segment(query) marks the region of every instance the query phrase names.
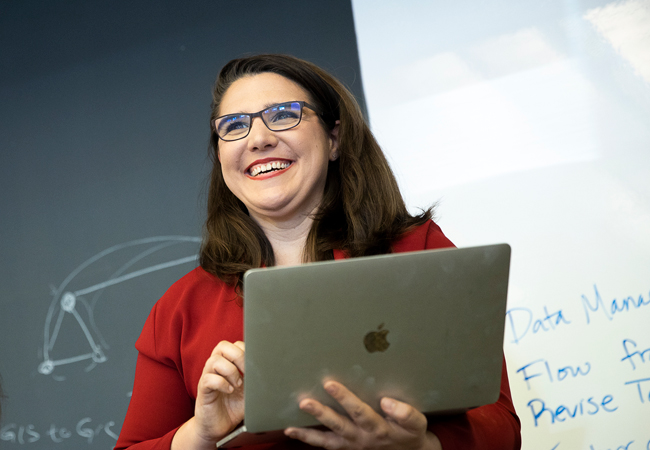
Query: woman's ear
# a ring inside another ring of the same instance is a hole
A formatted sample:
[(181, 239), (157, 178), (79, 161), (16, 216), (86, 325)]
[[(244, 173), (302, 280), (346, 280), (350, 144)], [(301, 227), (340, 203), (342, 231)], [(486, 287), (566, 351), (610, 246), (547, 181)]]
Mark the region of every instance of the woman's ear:
[(334, 127), (329, 131), (330, 145), (330, 150), (329, 161), (335, 161), (339, 156), (338, 150), (339, 146), (339, 138), (340, 120), (337, 120)]

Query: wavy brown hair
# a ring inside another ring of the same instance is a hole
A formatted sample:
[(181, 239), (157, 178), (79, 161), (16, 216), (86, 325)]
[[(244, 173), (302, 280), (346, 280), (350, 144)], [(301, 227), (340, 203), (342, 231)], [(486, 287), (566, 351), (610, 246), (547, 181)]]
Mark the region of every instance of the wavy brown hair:
[[(391, 169), (381, 149), (372, 134), (354, 97), (342, 83), (325, 71), (312, 63), (287, 55), (264, 54), (232, 60), (221, 69), (214, 87), (210, 124), (218, 117), (221, 101), (228, 88), (240, 78), (268, 72), (281, 75), (298, 84), (309, 93), (311, 102), (318, 108), (323, 127), (329, 132), (340, 120), (338, 159), (329, 163), (324, 196), (309, 233), (303, 253), (303, 261), (320, 261), (333, 259), (333, 249), (341, 249), (351, 257), (389, 253), (393, 242), (409, 229), (423, 223), (432, 217), (432, 207), (416, 217), (408, 212)], [(244, 205), (226, 186), (218, 156), (219, 138), (213, 129), (211, 137), (211, 155), (213, 163), (208, 199), (208, 211), (200, 257), (201, 266), (227, 283), (236, 285), (238, 293), (242, 292), (242, 276), (247, 269), (275, 265), (272, 246), (259, 226), (250, 218)]]

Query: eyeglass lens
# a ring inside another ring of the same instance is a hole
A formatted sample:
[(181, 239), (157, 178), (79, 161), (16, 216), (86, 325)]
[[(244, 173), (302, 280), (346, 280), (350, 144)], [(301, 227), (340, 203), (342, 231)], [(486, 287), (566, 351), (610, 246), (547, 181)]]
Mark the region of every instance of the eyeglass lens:
[(253, 114), (237, 114), (224, 116), (217, 120), (216, 126), (216, 130), (219, 136), (225, 140), (234, 140), (243, 138), (249, 133), (253, 118), (259, 115), (270, 130), (275, 131), (282, 131), (296, 126), (300, 122), (302, 113), (302, 105), (298, 102), (287, 102)]

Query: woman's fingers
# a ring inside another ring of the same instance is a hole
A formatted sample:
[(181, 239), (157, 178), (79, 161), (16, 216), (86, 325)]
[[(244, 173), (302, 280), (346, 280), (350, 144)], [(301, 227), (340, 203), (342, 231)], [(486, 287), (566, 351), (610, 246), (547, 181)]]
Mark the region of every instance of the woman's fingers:
[(345, 447), (346, 442), (354, 441), (356, 437), (355, 425), (346, 418), (340, 415), (328, 407), (312, 399), (305, 399), (299, 403), (299, 407), (304, 411), (312, 415), (324, 425), (332, 431), (326, 432), (313, 429), (291, 427), (285, 430), (285, 435), (293, 439), (297, 439), (312, 446), (328, 449), (335, 449)]
[[(243, 352), (245, 352), (245, 345), (243, 341), (238, 341), (234, 342), (234, 345), (238, 347)], [(242, 370), (243, 372), (243, 368), (242, 366)]]
[(392, 420), (405, 430), (416, 433), (426, 430), (427, 424), (426, 416), (410, 405), (390, 398), (384, 397), (379, 404), (388, 418)]
[[(324, 386), (327, 392), (339, 402), (349, 415), (352, 420), (361, 428), (370, 432), (377, 431), (380, 433), (384, 432), (385, 424), (384, 418), (376, 412), (367, 404), (362, 401), (344, 386), (338, 382), (328, 381)], [(393, 421), (406, 430), (416, 432), (426, 429), (427, 423), (427, 419), (420, 411), (408, 404), (387, 397), (383, 397), (380, 403), (382, 409), (386, 416)]]
[(300, 409), (312, 415), (324, 425), (338, 435), (348, 439), (354, 438), (355, 434), (355, 426), (350, 420), (317, 401), (310, 399), (305, 399), (299, 403)]
[(329, 449), (386, 447), (391, 448), (420, 448), (428, 441), (426, 416), (410, 405), (387, 397), (381, 399), (380, 405), (385, 417), (375, 411), (340, 383), (328, 380), (324, 385), (325, 390), (343, 407), (349, 417), (342, 415), (313, 399), (304, 399), (298, 404), (302, 410), (312, 415), (331, 431), (324, 431), (291, 427), (284, 431), (286, 435), (312, 445)]
[(243, 418), (244, 414), (243, 391), (243, 377), (245, 348), (243, 341), (233, 342), (222, 341), (217, 344), (205, 364), (198, 384), (194, 418), (191, 420), (192, 427), (184, 429), (189, 433), (207, 441), (218, 441), (230, 432)]
[(210, 358), (215, 358), (222, 357), (233, 363), (243, 374), (244, 370), (244, 359), (245, 347), (243, 341), (237, 341), (233, 343), (226, 341), (220, 341), (213, 350)]
[(355, 424), (365, 431), (372, 432), (383, 426), (385, 423), (384, 419), (367, 404), (361, 400), (344, 386), (337, 382), (329, 381), (324, 384), (325, 390), (343, 407)]
[(346, 441), (341, 437), (331, 432), (324, 432), (312, 429), (302, 428), (294, 428), (292, 427), (285, 430), (285, 435), (293, 439), (296, 439), (315, 447), (330, 449), (335, 449), (344, 448), (346, 445)]
[(224, 387), (223, 383), (211, 377), (206, 377), (212, 381), (208, 384), (222, 392), (229, 393), (242, 386), (243, 382), (242, 374), (244, 369), (244, 347), (243, 342), (230, 343), (226, 341), (221, 341), (214, 349), (209, 359), (207, 360), (203, 371), (204, 375), (208, 375), (215, 374), (223, 378), (229, 387)]
[(230, 382), (228, 379), (221, 375), (214, 373), (205, 373), (202, 377), (199, 383), (199, 391), (206, 394), (217, 391), (226, 394), (231, 394), (238, 388), (241, 386), (241, 381)]

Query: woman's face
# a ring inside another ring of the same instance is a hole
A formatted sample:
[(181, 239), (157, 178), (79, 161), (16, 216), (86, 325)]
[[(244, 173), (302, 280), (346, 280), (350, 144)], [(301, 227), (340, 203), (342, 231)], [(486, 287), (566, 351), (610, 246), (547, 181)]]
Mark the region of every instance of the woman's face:
[[(338, 144), (338, 124), (331, 132), (325, 130), (316, 112), (304, 106), (301, 122), (295, 128), (276, 132), (269, 130), (258, 116), (253, 119), (248, 137), (235, 141), (219, 141), (219, 157), (225, 182), (234, 195), (247, 206), (250, 216), (258, 221), (283, 221), (299, 219), (313, 212), (320, 203), (324, 190), (328, 164), (335, 156)], [(241, 113), (254, 113), (275, 104), (291, 101), (305, 101), (312, 104), (309, 94), (296, 83), (280, 75), (272, 73), (263, 73), (256, 75), (243, 77), (233, 83), (223, 96), (218, 115)], [(257, 173), (263, 165), (276, 165), (278, 169)]]

